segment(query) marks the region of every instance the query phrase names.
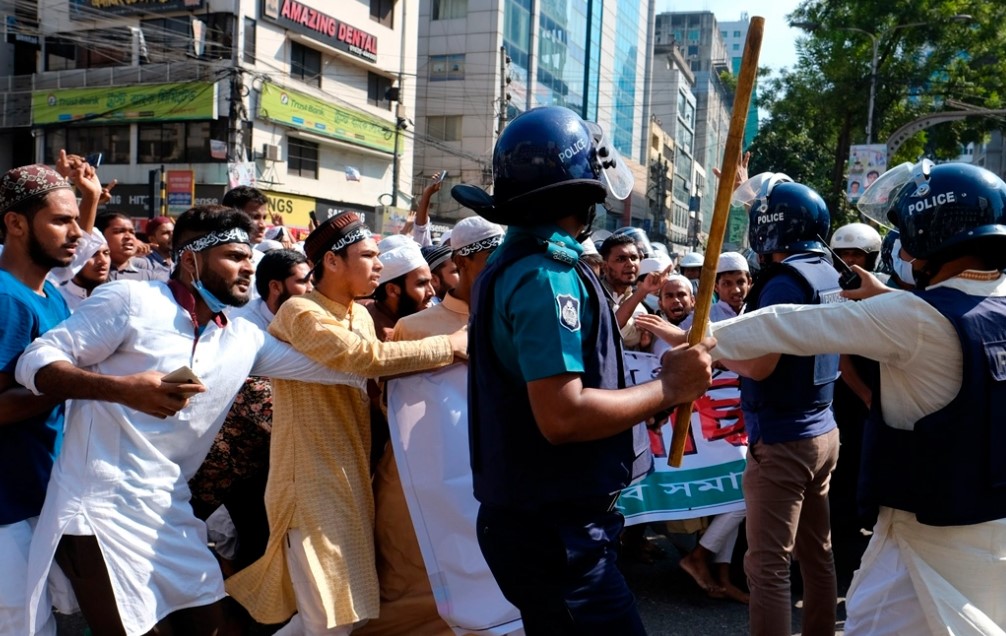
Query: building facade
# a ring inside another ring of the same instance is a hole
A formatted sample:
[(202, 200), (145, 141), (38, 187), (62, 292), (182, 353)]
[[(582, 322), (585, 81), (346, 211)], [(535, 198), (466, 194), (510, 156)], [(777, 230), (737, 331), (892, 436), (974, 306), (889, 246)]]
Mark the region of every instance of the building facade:
[[(448, 170), (447, 184), (472, 183), (491, 188), (493, 147), (500, 130), (516, 115), (536, 106), (563, 105), (600, 124), (637, 174), (636, 189), (627, 201), (608, 201), (608, 212), (599, 222), (605, 226), (642, 225), (651, 215), (647, 194), (648, 99), (649, 49), (652, 33), (653, 2), (630, 2), (623, 0), (421, 0), (419, 28), (415, 173), (417, 187), (438, 170)], [(449, 197), (446, 186), (434, 200), (431, 213), (436, 220), (451, 222), (469, 214)]]
[[(739, 21), (720, 21), (719, 25), (727, 56), (730, 58), (733, 75), (739, 76), (750, 21), (748, 12), (742, 12)], [(746, 123), (743, 144), (743, 150), (747, 149), (753, 141), (757, 133), (759, 125), (757, 82), (752, 92)]]
[(381, 225), (372, 213), (402, 191), (406, 202), (411, 191), (412, 140), (406, 129), (414, 111), (415, 52), (418, 16), (406, 14), (413, 3), (388, 0), (341, 3), (338, 10), (323, 0), (37, 0), (18, 0), (27, 32), (37, 35), (36, 44), (8, 43), (0, 57), (6, 116), (0, 123), (0, 169), (37, 160), (52, 163), (59, 149), (101, 158), (101, 178), (119, 181), (108, 207), (136, 216), (181, 212), (191, 205), (216, 202), (231, 185), (251, 181), (271, 198), (271, 211), (292, 227), (307, 227), (311, 216), (326, 218), (336, 210), (351, 209), (364, 213), (369, 223)]

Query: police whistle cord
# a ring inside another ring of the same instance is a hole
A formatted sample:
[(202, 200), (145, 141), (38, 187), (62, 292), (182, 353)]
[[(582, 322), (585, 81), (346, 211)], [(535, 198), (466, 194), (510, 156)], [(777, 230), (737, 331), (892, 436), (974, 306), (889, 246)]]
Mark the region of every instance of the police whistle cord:
[[(721, 251), (741, 152), (745, 126), (756, 76), (764, 29), (764, 18), (756, 16), (750, 20), (740, 69), (722, 166), (714, 205), (714, 209), (694, 311), (693, 323), (689, 333), (689, 345), (694, 345), (701, 341), (708, 326), (718, 258)], [(668, 462), (673, 468), (681, 466), (690, 427), (692, 403), (678, 405), (675, 415), (672, 442)]]

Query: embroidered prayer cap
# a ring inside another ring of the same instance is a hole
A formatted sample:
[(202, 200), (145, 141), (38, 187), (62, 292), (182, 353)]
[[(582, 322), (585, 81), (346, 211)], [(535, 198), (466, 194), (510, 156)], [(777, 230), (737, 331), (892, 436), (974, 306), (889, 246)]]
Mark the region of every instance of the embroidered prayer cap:
[(379, 285), (395, 279), (421, 267), (427, 266), (427, 263), (418, 244), (408, 236), (398, 235), (392, 235), (382, 240), (378, 245), (380, 253), (379, 258), (383, 266), (380, 276)]
[(452, 251), (449, 246), (431, 246), (422, 246), (421, 251), (427, 263), (432, 271), (447, 261), (451, 257)]
[(317, 267), (322, 261), (325, 252), (330, 251), (337, 252), (355, 243), (370, 237), (371, 233), (357, 213), (349, 211), (343, 211), (331, 217), (312, 231), (304, 242), (304, 251), (309, 260)]
[(727, 272), (738, 271), (749, 272), (749, 266), (746, 258), (738, 252), (725, 252), (719, 255), (716, 274)]
[(54, 170), (42, 164), (33, 164), (11, 169), (0, 178), (0, 213), (15, 210), (23, 204), (53, 191), (63, 189), (72, 189), (72, 185)]
[(494, 249), (499, 246), (503, 239), (505, 232), (502, 226), (479, 216), (472, 216), (461, 220), (452, 228), (451, 241), (451, 249), (465, 257), (480, 251)]

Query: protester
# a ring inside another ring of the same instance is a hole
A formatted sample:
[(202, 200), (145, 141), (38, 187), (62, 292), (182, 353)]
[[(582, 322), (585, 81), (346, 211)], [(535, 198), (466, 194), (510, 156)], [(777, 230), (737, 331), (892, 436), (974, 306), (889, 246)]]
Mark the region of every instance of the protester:
[[(281, 381), (273, 377), (274, 415), (266, 505), (269, 513), (270, 537), (264, 557), (228, 579), (227, 590), (261, 623), (279, 623), (298, 613), (286, 633), (347, 634), (379, 613), (379, 594), (373, 541), (374, 505), (370, 479), (370, 409), (363, 387), (331, 387), (305, 382)], [(314, 229), (305, 244), (309, 260), (314, 264), (314, 291), (284, 302), (270, 326), (270, 332), (313, 359), (335, 368), (372, 378), (435, 368), (451, 363), (468, 345), (465, 331), (412, 342), (386, 343), (376, 339), (372, 318), (353, 300), (373, 293), (384, 269), (372, 234), (354, 212), (342, 212)]]
[(432, 235), (430, 229), (429, 207), (433, 195), (440, 191), (443, 184), (443, 180), (446, 176), (446, 171), (441, 171), (434, 174), (429, 183), (424, 189), (416, 206), (414, 219), (411, 234), (412, 238), (418, 243), (421, 248), (433, 245)]
[[(216, 551), (224, 560), (224, 574), (228, 575), (252, 563), (264, 554), (269, 531), (264, 502), (264, 495), (268, 473), (269, 443), (272, 424), (272, 391), (268, 377), (250, 376), (239, 391), (201, 467), (189, 483), (192, 494), (192, 505), (197, 517), (207, 521), (211, 531), (219, 527), (228, 528), (227, 519), (232, 524), (236, 540), (224, 543), (230, 547), (225, 551), (218, 545)], [(312, 288), (310, 267), (305, 256), (294, 250), (280, 249), (264, 255), (256, 270), (255, 282), (259, 296), (233, 312), (233, 316), (244, 318), (266, 331), (279, 307), (289, 298), (309, 292)]]
[(90, 296), (98, 285), (107, 282), (110, 269), (110, 252), (102, 234), (96, 230), (92, 230), (92, 241), (79, 240), (77, 249), (79, 256), (87, 256), (87, 260), (78, 267), (70, 266), (77, 271), (71, 279), (62, 281), (58, 288), (71, 312), (76, 310), (80, 303)]
[[(372, 621), (361, 630), (361, 634), (373, 636), (380, 634), (453, 634), (452, 630), (439, 616), (435, 599), (405, 498), (394, 453), (389, 450), (380, 460), (374, 480), (376, 513), (375, 536), (378, 575), (381, 591), (380, 617)], [(504, 229), (478, 216), (461, 219), (452, 231), (453, 260), (459, 273), (459, 282), (445, 297), (442, 303), (400, 319), (395, 326), (391, 341), (415, 340), (434, 335), (447, 335), (467, 326), (472, 287), (488, 258), (502, 241)], [(430, 400), (438, 400), (438, 395), (430, 395)], [(476, 535), (473, 526), (470, 535)]]
[[(0, 622), (4, 633), (56, 635), (56, 626), (50, 612), (48, 591), (39, 590), (44, 609), (32, 631), (25, 622), (28, 554), (42, 506), (52, 466), (62, 444), (64, 424), (64, 404), (60, 398), (32, 395), (15, 380), (15, 365), (26, 346), (69, 316), (69, 308), (53, 283), (46, 278), (52, 267), (68, 267), (75, 257), (75, 246), (82, 233), (77, 221), (81, 216), (71, 183), (44, 165), (29, 165), (11, 169), (0, 178), (0, 210), (5, 241), (0, 260), (0, 448), (0, 556), (5, 567), (0, 583)], [(101, 188), (95, 173), (82, 163), (68, 173), (82, 193), (81, 208), (87, 209), (92, 223)]]
[[(36, 340), (17, 361), (17, 380), (33, 392), (55, 400), (72, 399), (67, 415), (66, 442), (53, 470), (29, 559), (27, 614), (29, 634), (41, 627), (50, 608), (43, 591), (53, 558), (70, 580), (84, 616), (94, 633), (144, 634), (154, 629), (190, 634), (213, 634), (223, 625), (223, 582), (217, 562), (205, 544), (205, 526), (193, 516), (187, 484), (202, 463), (235, 395), (248, 375), (363, 384), (361, 380), (312, 362), (245, 319), (228, 317), (224, 309), (247, 302), (251, 271), (248, 217), (222, 206), (198, 206), (179, 216), (173, 240), (177, 264), (172, 281), (116, 281), (99, 286), (71, 317)], [(164, 381), (165, 373), (177, 370), (184, 379)]]
[(157, 216), (147, 222), (145, 228), (151, 251), (146, 257), (156, 267), (165, 271), (169, 276), (174, 264), (172, 249), (172, 237), (174, 230), (174, 221), (168, 216)]
[(431, 271), (435, 295), (431, 302), (438, 303), (444, 299), (449, 291), (459, 284), (459, 274), (457, 265), (451, 257), (451, 246), (433, 245), (421, 247), (422, 253)]
[(863, 223), (851, 223), (838, 228), (831, 238), (830, 245), (838, 257), (848, 266), (857, 265), (868, 271), (872, 271), (876, 268), (881, 249), (882, 240), (878, 232), (872, 227)]
[(369, 312), (374, 323), (377, 335), (382, 341), (386, 341), (390, 336), (398, 320), (402, 317), (413, 314), (430, 306), (431, 301), (434, 296), (433, 278), (426, 261), (418, 244), (410, 238), (399, 235), (393, 235), (382, 240), (379, 244), (381, 267), (379, 283), (373, 294), (373, 300), (368, 300), (361, 303)]
[(692, 281), (693, 289), (693, 293), (697, 293), (697, 286), (701, 275), (701, 271), (704, 264), (704, 254), (697, 252), (689, 252), (682, 257), (678, 264), (679, 273)]
[[(595, 128), (564, 107), (543, 107), (527, 111), (509, 122), (494, 148), (494, 195), (490, 197), (475, 186), (456, 185), (451, 194), (483, 217), (509, 225), (508, 234), (479, 277), (473, 294), (469, 380), (469, 415), (475, 497), (481, 502), (477, 524), (480, 547), (503, 593), (520, 610), (526, 634), (642, 634), (644, 630), (632, 596), (615, 565), (616, 545), (625, 520), (613, 508), (618, 495), (634, 475), (634, 425), (658, 411), (699, 396), (709, 383), (708, 349), (712, 342), (667, 353), (659, 380), (625, 389), (621, 347), (604, 289), (579, 258), (582, 250), (577, 238), (589, 228), (596, 206), (607, 194), (597, 159)], [(603, 147), (611, 171), (623, 167), (613, 148)]]
[(119, 212), (104, 212), (96, 218), (95, 225), (104, 236), (109, 249), (111, 263), (108, 280), (136, 280), (140, 281), (157, 280), (167, 281), (169, 274), (166, 269), (155, 266), (152, 262), (137, 254), (137, 239), (131, 218)]
[[(267, 228), (269, 201), (263, 192), (251, 186), (238, 186), (227, 191), (221, 199), (222, 205), (234, 208), (246, 214), (252, 223), (252, 230), (249, 236), (250, 243), (253, 247), (266, 238), (265, 233)], [(255, 261), (261, 260), (261, 256), (256, 257), (253, 253)]]

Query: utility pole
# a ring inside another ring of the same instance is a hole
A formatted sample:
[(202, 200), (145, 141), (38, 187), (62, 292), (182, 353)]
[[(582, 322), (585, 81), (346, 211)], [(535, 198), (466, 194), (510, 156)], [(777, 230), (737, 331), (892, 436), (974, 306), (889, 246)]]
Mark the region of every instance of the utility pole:
[(510, 73), (510, 69), (511, 59), (508, 55), (505, 46), (500, 46), (500, 106), (498, 120), (497, 137), (501, 134), (507, 123), (508, 115), (507, 113), (511, 97), (507, 89), (512, 80)]
[(399, 144), (401, 132), (406, 126), (405, 108), (402, 102), (406, 43), (406, 8), (407, 2), (401, 2), (402, 10), (400, 24), (401, 31), (400, 44), (400, 61), (397, 81), (398, 89), (396, 99), (396, 122), (394, 135), (392, 201), (392, 207), (397, 209), (398, 205), (400, 169), (400, 159)]

